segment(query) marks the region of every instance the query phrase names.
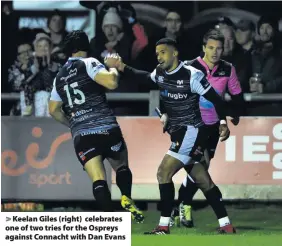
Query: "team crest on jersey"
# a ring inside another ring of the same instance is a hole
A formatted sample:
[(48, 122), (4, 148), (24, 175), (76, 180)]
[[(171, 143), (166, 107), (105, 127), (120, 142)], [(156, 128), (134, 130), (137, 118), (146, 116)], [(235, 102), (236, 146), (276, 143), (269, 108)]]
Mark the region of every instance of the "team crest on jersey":
[(179, 85), (183, 85), (183, 80), (177, 80), (177, 84)]
[(171, 145), (171, 149), (177, 149), (175, 148), (179, 146), (179, 142), (172, 142)]
[(177, 80), (176, 84), (177, 82), (177, 88), (183, 88), (184, 87), (183, 83), (184, 85), (184, 81), (182, 80)]
[(122, 141), (119, 142), (119, 143), (111, 147), (111, 151), (112, 150), (116, 152), (119, 151), (122, 145)]
[(221, 71), (217, 74), (221, 76), (225, 75), (225, 72), (224, 71)]
[(92, 67), (96, 67), (97, 65), (97, 63), (95, 62), (90, 63), (92, 64)]
[(158, 82), (163, 83), (164, 81), (164, 77), (162, 76), (158, 76), (157, 79)]

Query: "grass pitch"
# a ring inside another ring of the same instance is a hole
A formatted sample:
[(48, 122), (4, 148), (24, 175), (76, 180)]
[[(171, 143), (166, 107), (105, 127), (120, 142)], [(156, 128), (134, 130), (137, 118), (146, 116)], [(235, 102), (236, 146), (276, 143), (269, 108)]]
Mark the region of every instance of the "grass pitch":
[(193, 211), (193, 215), (195, 224), (195, 228), (190, 229), (183, 227), (171, 227), (171, 235), (141, 235), (146, 231), (152, 230), (157, 224), (159, 219), (160, 213), (151, 211), (145, 212), (145, 222), (142, 224), (132, 224), (132, 246), (187, 246), (185, 245), (199, 246), (203, 245), (208, 246), (282, 246), (282, 207), (274, 206), (265, 206), (260, 208), (251, 208), (247, 209), (233, 208), (228, 208), (229, 216), (237, 230), (237, 234), (233, 235), (219, 235), (215, 232), (218, 225), (216, 217), (210, 207), (203, 209)]

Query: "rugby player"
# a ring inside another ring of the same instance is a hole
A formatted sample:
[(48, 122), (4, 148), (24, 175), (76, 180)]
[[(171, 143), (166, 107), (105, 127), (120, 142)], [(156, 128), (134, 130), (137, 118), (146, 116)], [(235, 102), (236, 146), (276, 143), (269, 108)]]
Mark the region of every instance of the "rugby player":
[[(236, 71), (233, 65), (221, 59), (223, 51), (224, 37), (219, 30), (212, 29), (206, 33), (203, 39), (203, 48), (204, 56), (203, 58), (199, 57), (191, 61), (185, 61), (184, 64), (193, 66), (201, 71), (205, 74), (206, 78), (219, 95), (223, 98), (226, 91), (231, 95), (232, 100), (238, 108), (242, 108), (244, 102), (241, 87), (236, 74)], [(181, 224), (187, 227), (193, 227), (194, 225), (192, 215), (192, 209), (191, 205), (193, 197), (198, 189), (197, 185), (194, 183), (192, 178), (188, 175), (184, 180), (179, 190), (178, 197), (178, 201), (179, 209), (175, 207), (171, 217), (171, 226), (175, 223), (179, 224), (179, 218)], [(202, 161), (204, 165), (208, 168), (211, 160), (214, 156), (215, 151), (219, 140), (219, 133), (218, 128), (219, 124), (219, 118), (212, 103), (203, 97), (200, 97), (200, 108), (203, 121), (208, 126), (210, 135), (207, 143), (206, 154)], [(229, 225), (230, 221), (225, 210), (222, 214), (217, 214), (219, 221), (221, 227), (225, 226), (226, 230), (231, 229)], [(235, 115), (231, 122), (236, 126), (239, 122), (239, 116)]]
[[(225, 141), (229, 136), (230, 133), (226, 121), (226, 117), (224, 107), (224, 103), (206, 79), (203, 72), (178, 60), (178, 52), (176, 40), (165, 38), (158, 41), (156, 45), (156, 53), (159, 64), (155, 70), (151, 73), (134, 69), (124, 64), (119, 56), (115, 57), (111, 57), (105, 61), (106, 65), (110, 67), (115, 67), (131, 80), (151, 81), (157, 84), (160, 89), (161, 101), (164, 106), (161, 118), (161, 122), (169, 127), (167, 128), (171, 138), (171, 147), (164, 157), (158, 169), (157, 176), (159, 186), (161, 202), (161, 217), (158, 226), (153, 230), (144, 234), (150, 234), (161, 235), (170, 233), (169, 227), (170, 217), (173, 208), (174, 198), (174, 186), (172, 178), (181, 168), (185, 167), (185, 169), (192, 177), (203, 192), (212, 208), (216, 210), (226, 210), (221, 200), (222, 194), (212, 181), (206, 169), (199, 163), (204, 153), (205, 145), (209, 136), (209, 132), (202, 119), (199, 107), (199, 98), (202, 96), (213, 103), (220, 119), (219, 129), (221, 141)], [(201, 175), (193, 176), (191, 171), (196, 166)]]
[(49, 104), (50, 113), (55, 120), (67, 126), (71, 129), (75, 152), (84, 169), (87, 173), (92, 181), (93, 193), (95, 199), (103, 211), (108, 212), (113, 212), (113, 205), (111, 199), (111, 195), (106, 180), (106, 175), (103, 162), (106, 158), (116, 173), (116, 183), (122, 193), (121, 204), (124, 209), (131, 212), (133, 219), (139, 222), (143, 221), (144, 217), (141, 211), (137, 209), (131, 197), (132, 179), (132, 174), (128, 164), (128, 154), (126, 145), (120, 128), (113, 113), (108, 104), (105, 93), (106, 89), (112, 90), (118, 87), (119, 73), (114, 67), (108, 70), (97, 59), (87, 56), (89, 48), (89, 41), (85, 32), (81, 31), (73, 31), (67, 35), (64, 41), (67, 53), (71, 56), (59, 72), (54, 80), (53, 88)]

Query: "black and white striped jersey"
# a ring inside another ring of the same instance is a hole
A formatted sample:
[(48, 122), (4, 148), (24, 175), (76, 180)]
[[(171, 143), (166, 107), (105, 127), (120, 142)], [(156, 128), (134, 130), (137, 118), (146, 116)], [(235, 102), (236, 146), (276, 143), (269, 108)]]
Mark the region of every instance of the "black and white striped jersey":
[(101, 69), (105, 69), (104, 65), (94, 58), (70, 58), (58, 73), (54, 81), (53, 89), (51, 95), (51, 100), (63, 102), (63, 107), (66, 114), (70, 119), (70, 126), (73, 137), (78, 134), (82, 134), (91, 131), (101, 131), (110, 129), (119, 126), (113, 112), (109, 106), (106, 99), (105, 88), (94, 81), (95, 76)]
[(170, 127), (172, 131), (176, 131), (179, 127), (189, 125), (193, 126), (197, 128), (204, 124), (202, 120), (199, 105), (199, 97), (207, 92), (211, 87), (209, 83), (206, 79), (204, 74), (200, 71), (191, 66), (187, 66), (181, 61), (179, 65), (175, 70), (168, 72), (158, 67), (150, 74), (151, 79), (158, 84), (160, 91), (161, 101), (167, 114), (168, 114)]

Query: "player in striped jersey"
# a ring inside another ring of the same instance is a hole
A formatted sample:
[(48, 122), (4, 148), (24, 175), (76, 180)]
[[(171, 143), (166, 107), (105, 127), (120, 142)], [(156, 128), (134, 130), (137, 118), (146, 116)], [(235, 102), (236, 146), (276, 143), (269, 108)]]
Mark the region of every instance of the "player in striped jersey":
[(198, 186), (204, 193), (209, 203), (215, 211), (217, 213), (222, 210), (226, 211), (224, 205), (221, 200), (222, 195), (218, 188), (212, 181), (206, 169), (199, 163), (206, 147), (205, 145), (209, 136), (209, 132), (202, 119), (199, 107), (199, 98), (202, 96), (213, 103), (220, 119), (220, 123), (219, 130), (222, 142), (229, 137), (229, 130), (227, 126), (224, 108), (224, 103), (206, 79), (203, 73), (191, 66), (186, 65), (178, 59), (178, 51), (176, 41), (168, 38), (165, 38), (158, 41), (156, 45), (156, 53), (159, 64), (155, 70), (151, 73), (134, 69), (124, 64), (119, 56), (110, 58), (105, 61), (109, 67), (115, 67), (131, 80), (150, 81), (156, 83), (160, 89), (161, 101), (163, 105), (163, 113), (161, 120), (168, 128), (172, 143), (170, 148), (164, 157), (158, 169), (157, 176), (159, 184), (161, 203), (161, 217), (158, 226), (150, 232), (144, 234), (152, 234), (161, 235), (170, 233), (169, 228), (170, 216), (173, 208), (174, 198), (174, 186), (172, 178), (180, 169), (184, 168), (191, 176), (191, 170), (196, 166), (201, 170), (200, 175), (193, 177), (197, 182)]
[[(243, 114), (240, 109), (244, 108), (244, 102), (241, 87), (237, 77), (235, 67), (231, 64), (221, 59), (223, 51), (224, 37), (218, 30), (212, 29), (207, 32), (203, 39), (203, 44), (204, 58), (200, 57), (200, 56), (193, 60), (184, 62), (185, 64), (190, 65), (198, 69), (204, 73), (208, 81), (222, 98), (227, 90), (231, 96), (233, 102), (237, 107), (234, 109), (238, 109), (233, 113), (237, 113), (231, 121), (235, 125), (239, 124), (239, 119), (238, 115)], [(179, 190), (178, 200), (179, 208), (175, 208), (172, 214), (171, 225), (175, 222), (178, 224), (180, 219), (181, 224), (189, 228), (194, 226), (192, 215), (191, 205), (193, 197), (198, 189), (192, 178), (188, 176), (183, 182)], [(200, 99), (200, 108), (203, 121), (207, 125), (210, 130), (210, 136), (207, 143), (206, 156), (201, 162), (208, 168), (211, 160), (214, 156), (219, 139), (219, 134), (218, 130), (219, 120), (215, 109), (212, 103), (202, 97)], [(221, 226), (228, 230), (230, 223), (229, 219), (224, 217), (224, 215), (220, 214), (218, 215), (220, 227)], [(231, 227), (229, 231), (233, 231)]]
[(111, 196), (106, 180), (106, 175), (103, 163), (104, 159), (108, 160), (112, 167), (116, 172), (116, 182), (122, 194), (121, 205), (127, 210), (131, 212), (133, 218), (138, 222), (143, 222), (144, 217), (141, 211), (137, 209), (131, 197), (132, 175), (128, 165), (128, 156), (126, 144), (122, 135), (121, 130), (112, 111), (107, 102), (105, 93), (106, 89), (114, 90), (118, 85), (119, 73), (115, 68), (108, 69), (96, 59), (91, 57), (87, 58), (87, 53), (89, 49), (89, 41), (86, 33), (79, 31), (74, 31), (67, 35), (65, 42), (66, 50), (71, 56), (56, 76), (51, 94), (49, 105), (49, 109), (50, 113), (54, 119), (70, 128), (74, 144), (76, 155), (91, 179), (93, 188), (93, 195), (103, 211), (108, 212), (113, 211)]

